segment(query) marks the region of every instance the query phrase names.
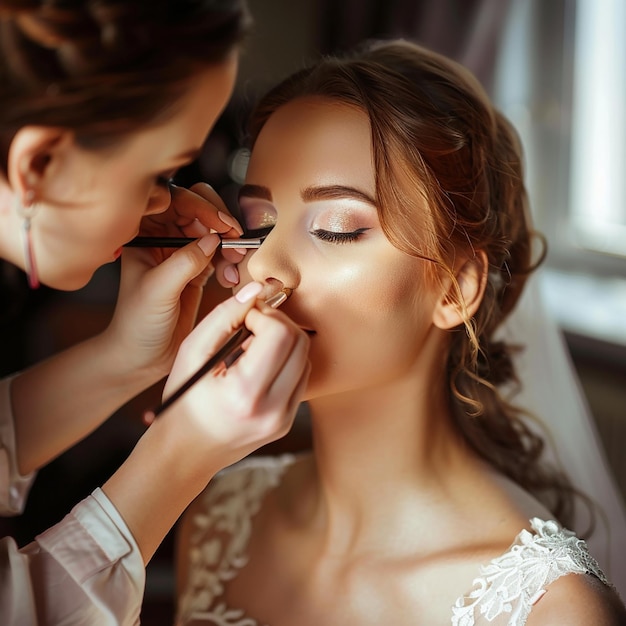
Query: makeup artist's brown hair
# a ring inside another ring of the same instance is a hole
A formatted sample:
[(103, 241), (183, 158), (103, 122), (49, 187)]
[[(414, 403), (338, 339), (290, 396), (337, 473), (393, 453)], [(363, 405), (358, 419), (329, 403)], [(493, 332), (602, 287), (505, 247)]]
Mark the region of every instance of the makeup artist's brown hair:
[(494, 332), (516, 305), (528, 277), (542, 259), (533, 257), (533, 240), (544, 241), (532, 228), (523, 178), (521, 150), (517, 135), (508, 121), (496, 110), (473, 75), (457, 63), (407, 41), (372, 42), (346, 57), (323, 59), (285, 80), (261, 99), (250, 120), (249, 132), (252, 145), (268, 117), (283, 104), (301, 96), (320, 96), (364, 110), (370, 118), (379, 216), (386, 236), (399, 250), (431, 260), (429, 275), (452, 278), (460, 310), (464, 310), (452, 267), (458, 256), (473, 259), (477, 250), (485, 252), (488, 262), (488, 285), (477, 314), (451, 333), (447, 363), (450, 402), (457, 427), (476, 452), (516, 482), (541, 498), (566, 525), (573, 515), (574, 491), (563, 476), (539, 460), (545, 443), (523, 420), (524, 411), (507, 400), (498, 388), (519, 384), (511, 356), (516, 348), (494, 339)]
[(0, 0), (0, 166), (6, 174), (8, 149), (16, 132), (25, 125), (55, 126), (75, 130), (78, 143), (87, 148), (107, 147), (115, 144), (121, 137), (144, 126), (161, 121), (174, 112), (176, 103), (193, 77), (204, 68), (225, 59), (242, 39), (249, 27), (249, 17), (243, 0), (66, 0), (62, 2), (45, 0)]

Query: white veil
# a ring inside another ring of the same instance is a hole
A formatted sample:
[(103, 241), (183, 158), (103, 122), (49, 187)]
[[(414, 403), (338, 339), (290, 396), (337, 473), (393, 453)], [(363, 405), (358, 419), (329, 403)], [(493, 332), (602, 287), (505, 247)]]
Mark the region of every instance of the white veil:
[[(515, 360), (522, 387), (520, 393), (514, 398), (515, 402), (538, 416), (549, 432), (554, 442), (547, 441), (548, 454), (565, 472), (575, 487), (590, 497), (600, 508), (594, 532), (587, 540), (590, 551), (622, 597), (626, 599), (626, 510), (622, 497), (609, 467), (594, 419), (589, 410), (560, 330), (546, 309), (540, 287), (541, 275), (539, 271), (528, 283), (517, 307), (501, 332), (502, 338), (526, 347)], [(573, 530), (580, 534), (587, 530), (589, 518), (582, 506), (577, 508), (576, 519)]]

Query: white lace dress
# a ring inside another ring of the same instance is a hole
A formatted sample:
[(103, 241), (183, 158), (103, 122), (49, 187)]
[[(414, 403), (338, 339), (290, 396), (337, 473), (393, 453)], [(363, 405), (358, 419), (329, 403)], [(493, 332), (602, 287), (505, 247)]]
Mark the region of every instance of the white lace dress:
[[(211, 626), (263, 626), (242, 610), (227, 606), (223, 600), (225, 586), (247, 562), (246, 551), (251, 532), (253, 516), (258, 512), (267, 491), (278, 485), (286, 469), (296, 459), (291, 454), (278, 457), (253, 457), (222, 473), (202, 496), (202, 510), (194, 516), (190, 540), (190, 566), (186, 590), (180, 599), (178, 623), (182, 625), (190, 623)], [(573, 573), (590, 573), (609, 585), (597, 562), (589, 555), (585, 542), (555, 522), (534, 518), (530, 521), (533, 532), (522, 530), (507, 552), (481, 568), (472, 590), (459, 598), (451, 609), (451, 625), (456, 626), (471, 626), (482, 623), (495, 623), (510, 626), (523, 626), (533, 606), (545, 592), (548, 585), (563, 575)]]

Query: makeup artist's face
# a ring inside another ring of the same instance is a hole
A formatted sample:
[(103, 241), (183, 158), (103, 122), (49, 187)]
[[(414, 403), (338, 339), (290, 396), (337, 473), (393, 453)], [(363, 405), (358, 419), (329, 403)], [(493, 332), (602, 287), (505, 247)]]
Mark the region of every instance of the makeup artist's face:
[(235, 78), (237, 62), (234, 56), (226, 62), (212, 66), (192, 80), (188, 90), (176, 106), (174, 115), (163, 123), (135, 132), (112, 149), (86, 150), (70, 141), (68, 149), (60, 151), (52, 165), (50, 186), (47, 190), (48, 202), (41, 206), (32, 222), (36, 256), (42, 281), (51, 286), (62, 289), (75, 289), (84, 285), (98, 267), (114, 260), (121, 252), (121, 246), (137, 234), (143, 216), (166, 211), (171, 201), (167, 180), (182, 166), (190, 162), (198, 153), (208, 133), (230, 96)]
[(259, 250), (248, 254), (240, 266), (243, 284), (250, 279), (268, 283), (281, 283), (296, 290), (282, 309), (303, 328), (310, 331), (312, 371), (307, 398), (388, 384), (400, 377), (414, 376), (420, 365), (420, 348), (433, 327), (431, 321), (436, 295), (426, 287), (423, 262), (396, 249), (383, 234), (377, 214), (369, 121), (365, 113), (355, 108), (318, 98), (294, 100), (274, 113), (263, 128), (254, 147), (240, 201), (243, 222), (250, 229), (273, 227)]

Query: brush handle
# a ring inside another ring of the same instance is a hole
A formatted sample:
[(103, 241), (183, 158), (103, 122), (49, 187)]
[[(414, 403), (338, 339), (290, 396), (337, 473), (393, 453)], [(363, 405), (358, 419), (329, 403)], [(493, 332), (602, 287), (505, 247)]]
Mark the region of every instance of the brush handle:
[[(201, 378), (221, 363), (228, 361), (228, 367), (237, 359), (229, 359), (241, 346), (244, 342), (252, 333), (246, 327), (242, 327), (211, 357), (207, 360), (205, 364), (180, 387), (156, 408), (153, 412), (155, 418), (168, 408)], [(241, 353), (240, 351), (237, 358)]]
[[(183, 247), (197, 240), (197, 238), (179, 237), (142, 237), (138, 236), (133, 239), (124, 245), (124, 247), (149, 247), (178, 248)], [(220, 244), (223, 249), (232, 248), (249, 248), (254, 249), (260, 247), (263, 238), (236, 238), (234, 239), (223, 239)]]

